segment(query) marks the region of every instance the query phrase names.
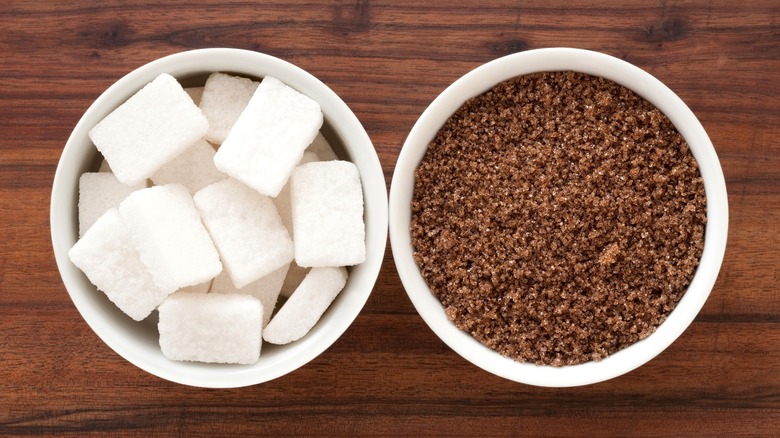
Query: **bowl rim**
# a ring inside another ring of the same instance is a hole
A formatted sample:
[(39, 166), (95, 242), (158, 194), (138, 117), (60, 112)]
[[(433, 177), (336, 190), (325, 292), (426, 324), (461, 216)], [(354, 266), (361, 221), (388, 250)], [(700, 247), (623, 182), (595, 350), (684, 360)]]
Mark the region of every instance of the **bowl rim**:
[[(174, 53), (154, 60), (134, 69), (108, 87), (89, 107), (77, 123), (64, 146), (53, 180), (50, 204), (50, 230), (54, 255), (62, 280), (71, 299), (84, 320), (105, 344), (130, 363), (162, 379), (190, 386), (213, 388), (228, 388), (248, 386), (278, 378), (308, 363), (332, 345), (348, 328), (363, 308), (377, 280), (386, 248), (388, 225), (387, 189), (378, 155), (366, 131), (354, 113), (332, 89), (308, 72), (286, 61), (264, 53), (234, 48), (206, 48)], [(351, 159), (359, 167), (364, 199), (367, 257), (365, 262), (353, 268), (347, 284), (318, 324), (302, 339), (286, 346), (277, 347), (264, 343), (263, 350), (271, 349), (270, 357), (265, 363), (266, 352), (255, 365), (233, 365), (170, 361), (164, 357), (157, 346), (157, 354), (142, 335), (126, 336), (125, 331), (132, 330), (136, 323), (129, 318), (116, 318), (117, 309), (106, 311), (113, 304), (87, 280), (83, 273), (70, 262), (68, 251), (76, 241), (78, 232), (72, 227), (78, 196), (78, 176), (87, 169), (87, 151), (96, 150), (87, 137), (87, 131), (112, 110), (161, 73), (169, 73), (177, 79), (215, 71), (238, 73), (257, 77), (274, 76), (318, 102), (335, 135), (341, 139)]]
[[(715, 150), (702, 125), (684, 102), (669, 88), (647, 72), (625, 61), (603, 53), (576, 48), (552, 47), (525, 51), (505, 56), (483, 64), (458, 79), (433, 100), (416, 122), (403, 145), (394, 170), (390, 192), (390, 243), (397, 271), (407, 293), (418, 313), (441, 340), (466, 360), (490, 373), (515, 382), (547, 387), (566, 387), (588, 385), (617, 377), (635, 369), (652, 359), (675, 341), (690, 324), (704, 305), (716, 280), (724, 256), (728, 231), (728, 204), (724, 176)], [(659, 108), (672, 122), (689, 144), (704, 181), (707, 209), (704, 250), (694, 277), (687, 291), (673, 312), (650, 336), (597, 362), (558, 367), (521, 363), (500, 355), (450, 323), (441, 304), (430, 291), (414, 261), (409, 229), (411, 213), (410, 206), (414, 180), (414, 172), (430, 142), (443, 124), (467, 99), (481, 94), (500, 82), (520, 75), (546, 71), (564, 71), (571, 70), (609, 79), (629, 88)]]

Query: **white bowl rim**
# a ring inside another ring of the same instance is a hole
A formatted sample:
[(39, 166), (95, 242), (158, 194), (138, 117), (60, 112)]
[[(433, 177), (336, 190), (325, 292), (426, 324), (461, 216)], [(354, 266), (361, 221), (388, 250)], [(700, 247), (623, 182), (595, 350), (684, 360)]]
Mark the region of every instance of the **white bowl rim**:
[[(645, 71), (625, 61), (603, 53), (575, 48), (555, 47), (524, 51), (499, 58), (482, 65), (464, 75), (444, 90), (426, 109), (412, 128), (400, 152), (393, 175), (390, 193), (390, 242), (397, 271), (409, 297), (419, 314), (440, 339), (462, 357), (486, 371), (509, 380), (537, 386), (564, 387), (587, 385), (611, 379), (635, 369), (659, 354), (680, 336), (701, 310), (716, 280), (724, 255), (728, 231), (728, 206), (725, 180), (716, 152), (702, 125), (683, 101), (665, 85)], [(704, 182), (707, 204), (707, 219), (704, 248), (699, 267), (686, 293), (664, 323), (650, 336), (600, 361), (562, 367), (542, 366), (511, 360), (484, 346), (468, 334), (456, 328), (447, 318), (440, 302), (431, 294), (414, 261), (409, 230), (410, 220), (410, 204), (413, 191), (413, 173), (433, 137), (449, 116), (469, 98), (479, 95), (498, 83), (516, 76), (538, 72), (571, 70), (606, 78), (625, 86), (654, 104), (668, 117), (686, 139), (699, 165)]]
[[(351, 324), (363, 308), (376, 282), (384, 256), (388, 228), (387, 191), (382, 168), (372, 142), (358, 119), (341, 98), (319, 79), (295, 65), (267, 54), (235, 48), (209, 48), (179, 52), (154, 60), (131, 71), (109, 87), (93, 102), (76, 125), (65, 145), (53, 181), (50, 208), (50, 222), (53, 251), (64, 284), (72, 301), (88, 325), (107, 345), (123, 358), (149, 373), (169, 381), (195, 387), (224, 388), (241, 387), (261, 383), (280, 377), (308, 363), (332, 345)], [(258, 364), (246, 366), (169, 361), (141, 340), (125, 336), (121, 331), (135, 323), (128, 318), (118, 323), (101, 311), (107, 299), (92, 286), (92, 291), (85, 290), (86, 277), (70, 262), (67, 252), (75, 242), (72, 224), (62, 220), (63, 215), (74, 216), (73, 187), (67, 187), (85, 169), (76, 169), (65, 163), (78, 163), (79, 156), (87, 146), (83, 144), (91, 127), (115, 107), (163, 71), (179, 78), (214, 71), (233, 72), (257, 77), (274, 76), (320, 103), (325, 117), (336, 134), (346, 143), (348, 138), (353, 147), (348, 150), (350, 157), (360, 170), (365, 202), (367, 257), (366, 262), (353, 268), (347, 285), (322, 319), (307, 336), (296, 342), (279, 348), (282, 353), (273, 353), (266, 363), (262, 354)], [(96, 293), (104, 298), (95, 300)]]

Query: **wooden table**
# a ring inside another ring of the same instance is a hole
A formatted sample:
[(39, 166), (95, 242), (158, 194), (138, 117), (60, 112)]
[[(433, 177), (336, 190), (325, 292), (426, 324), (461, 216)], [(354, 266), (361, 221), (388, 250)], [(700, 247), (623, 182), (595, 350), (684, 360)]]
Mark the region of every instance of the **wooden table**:
[[(305, 2), (132, 2), (120, 6), (109, 2), (2, 2), (0, 10), (0, 286), (0, 434), (103, 435), (343, 434), (437, 435), (780, 436), (780, 181), (780, 4), (776, 1), (597, 1), (589, 0), (509, 2), (313, 1)], [(547, 389), (510, 382), (484, 372), (452, 352), (425, 325), (409, 301), (398, 278), (388, 246), (382, 270), (369, 301), (350, 329), (327, 351), (301, 369), (271, 382), (241, 389), (213, 390), (181, 386), (156, 378), (131, 365), (105, 346), (79, 316), (60, 279), (51, 250), (48, 213), (51, 182), (64, 144), (79, 117), (102, 91), (130, 70), (161, 56), (193, 48), (236, 47), (268, 53), (303, 67), (334, 89), (356, 113), (374, 142), (389, 185), (396, 158), (410, 128), (432, 99), (454, 80), (484, 62), (514, 52), (550, 46), (570, 46), (598, 50), (624, 59), (654, 74), (687, 102), (706, 128), (721, 160), (729, 191), (730, 235), (723, 267), (710, 298), (693, 324), (671, 347), (643, 367), (611, 381), (579, 388)]]

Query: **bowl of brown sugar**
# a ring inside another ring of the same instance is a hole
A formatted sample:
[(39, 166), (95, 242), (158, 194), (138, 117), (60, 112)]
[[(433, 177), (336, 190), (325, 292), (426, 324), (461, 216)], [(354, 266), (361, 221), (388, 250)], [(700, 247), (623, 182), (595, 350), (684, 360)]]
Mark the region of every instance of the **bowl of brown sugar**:
[(676, 340), (696, 317), (714, 285), (724, 256), (728, 227), (728, 207), (724, 177), (715, 149), (698, 119), (678, 96), (650, 74), (624, 61), (602, 53), (570, 48), (549, 48), (516, 53), (482, 65), (453, 83), (432, 102), (413, 127), (399, 155), (390, 190), (390, 239), (398, 274), (415, 308), (436, 335), (462, 357), (489, 372), (513, 381), (542, 386), (560, 387), (586, 385), (617, 377), (646, 363)]

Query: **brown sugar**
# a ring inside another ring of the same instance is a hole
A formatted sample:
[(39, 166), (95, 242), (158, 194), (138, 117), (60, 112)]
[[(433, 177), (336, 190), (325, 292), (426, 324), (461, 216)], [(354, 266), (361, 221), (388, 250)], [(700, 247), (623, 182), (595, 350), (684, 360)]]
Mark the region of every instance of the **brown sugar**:
[(683, 137), (659, 110), (633, 92), (609, 80), (573, 72), (547, 72), (513, 78), (466, 102), (441, 128), (416, 170), (411, 229), (414, 257), (432, 293), (441, 301), (451, 322), (487, 346), (514, 360), (559, 366), (599, 360), (650, 335), (674, 309), (690, 283), (702, 253), (706, 215), (704, 187), (697, 165)]

